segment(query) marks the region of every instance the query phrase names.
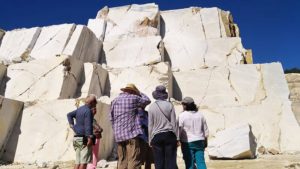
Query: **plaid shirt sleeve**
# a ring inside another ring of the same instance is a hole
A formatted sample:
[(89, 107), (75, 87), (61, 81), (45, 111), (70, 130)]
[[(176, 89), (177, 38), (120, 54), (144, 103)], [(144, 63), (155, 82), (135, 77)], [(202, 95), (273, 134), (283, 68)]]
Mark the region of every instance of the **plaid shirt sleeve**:
[(139, 97), (139, 104), (138, 102), (139, 105), (137, 106), (141, 107), (145, 107), (152, 102), (151, 101), (149, 98), (149, 97), (142, 93), (140, 93), (141, 95), (141, 97)]

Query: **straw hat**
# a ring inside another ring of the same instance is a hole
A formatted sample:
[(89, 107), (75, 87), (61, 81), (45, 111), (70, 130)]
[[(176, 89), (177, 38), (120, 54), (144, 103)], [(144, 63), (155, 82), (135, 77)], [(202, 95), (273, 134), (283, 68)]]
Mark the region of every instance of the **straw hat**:
[(124, 92), (130, 91), (133, 91), (137, 93), (139, 93), (139, 91), (135, 85), (130, 83), (131, 84), (127, 84), (126, 87), (119, 89)]

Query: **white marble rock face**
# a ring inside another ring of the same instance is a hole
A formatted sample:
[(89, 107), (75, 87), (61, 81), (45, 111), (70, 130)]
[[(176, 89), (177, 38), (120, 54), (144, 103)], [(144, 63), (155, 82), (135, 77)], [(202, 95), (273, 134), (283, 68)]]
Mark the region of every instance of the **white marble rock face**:
[[(161, 14), (164, 24), (162, 28), (162, 33), (164, 45), (169, 56), (172, 67), (182, 70), (199, 69), (199, 68), (229, 65), (234, 65), (244, 63), (244, 58), (246, 50), (243, 47), (240, 37), (231, 38), (226, 36), (225, 27), (223, 22), (219, 18), (220, 9), (214, 8), (186, 8), (186, 9), (163, 11)], [(217, 35), (218, 34), (222, 33), (222, 35)], [(216, 35), (216, 37), (211, 35)]]
[(114, 39), (118, 39), (124, 37), (136, 37), (155, 35), (159, 35), (159, 9), (157, 5), (153, 3), (148, 3), (150, 4), (145, 4), (141, 5), (133, 4), (131, 5), (112, 8), (109, 8), (108, 12), (103, 12), (103, 9), (98, 12), (96, 19), (101, 18), (106, 19), (107, 23), (105, 35), (105, 40), (103, 41)]
[(30, 53), (36, 42), (39, 35), (41, 31), (41, 28), (35, 27), (34, 28), (26, 29), (18, 29), (6, 32), (4, 37), (3, 37), (0, 49), (0, 59), (3, 60), (7, 60), (8, 62), (12, 62), (12, 60), (16, 58), (20, 58), (25, 59), (30, 56)]
[(243, 47), (241, 43), (241, 39), (237, 37), (231, 38), (221, 38), (217, 39), (201, 40), (194, 38), (187, 38), (178, 34), (175, 36), (168, 36), (167, 34), (163, 41), (164, 43), (165, 49), (168, 54), (173, 69), (186, 70), (191, 70), (204, 68), (211, 67), (218, 67), (238, 65), (244, 63), (245, 58), (244, 58), (246, 50)]
[(105, 34), (106, 24), (107, 20), (106, 22), (105, 20), (101, 18), (96, 18), (98, 19), (89, 19), (88, 22), (87, 26), (93, 33), (94, 31), (95, 36), (100, 40), (103, 42)]
[(0, 159), (2, 159), (2, 156), (3, 154), (6, 150), (6, 144), (9, 143), (8, 139), (9, 139), (11, 135), (14, 128), (16, 122), (22, 112), (23, 107), (24, 103), (16, 100), (13, 100), (5, 98), (2, 96), (0, 96), (0, 106), (1, 104), (0, 111)]
[(289, 99), (291, 100), (292, 104), (292, 109), (294, 113), (299, 125), (300, 125), (300, 74), (298, 73), (290, 73), (285, 75), (287, 80), (290, 92)]
[(296, 102), (300, 102), (300, 74), (298, 73), (290, 73), (285, 75), (288, 85), (290, 91), (290, 95), (289, 97), (291, 101)]
[(14, 159), (14, 162), (31, 163), (49, 162), (62, 161), (69, 161), (75, 159), (75, 152), (73, 148), (72, 142), (73, 138), (73, 131), (69, 127), (66, 114), (76, 109), (75, 100), (71, 99), (69, 100), (58, 100), (50, 101), (46, 103), (35, 103), (25, 108), (22, 115), (22, 119), (20, 123), (19, 129), (15, 129), (13, 132), (10, 143), (7, 146), (7, 151), (4, 155), (4, 159), (11, 160), (9, 159)]
[[(241, 65), (229, 67), (222, 67), (180, 72), (173, 72), (175, 80), (174, 83), (178, 84), (180, 90), (175, 91), (174, 98), (180, 101), (184, 96), (189, 96), (195, 99), (196, 104), (200, 106), (200, 111), (203, 111), (207, 119), (211, 134), (214, 135), (219, 130), (225, 129), (231, 125), (241, 122), (248, 123), (253, 127), (253, 132), (257, 140), (258, 144), (268, 148), (273, 148), (282, 152), (294, 152), (300, 150), (300, 137), (295, 137), (296, 132), (300, 132), (300, 129), (294, 116), (291, 110), (290, 102), (288, 99), (289, 92), (284, 78), (284, 74), (280, 63), (272, 63), (272, 64), (250, 65)], [(191, 87), (192, 84), (198, 87)]]
[(250, 125), (248, 124), (242, 124), (229, 128), (228, 128), (222, 131), (217, 132), (214, 139), (211, 139), (208, 144), (208, 151), (209, 157), (214, 158), (238, 159), (253, 158), (255, 157), (256, 146), (255, 139), (252, 134)]
[[(193, 97), (196, 103), (201, 106), (216, 107), (228, 107), (233, 106), (246, 105), (256, 101), (256, 94), (259, 87), (261, 78), (259, 72), (257, 71), (258, 67), (257, 65), (239, 65), (241, 66), (227, 67), (220, 67), (204, 69), (193, 70), (185, 71), (173, 72), (174, 77), (180, 89), (174, 92), (175, 99), (179, 100), (186, 96), (190, 96)], [(246, 85), (250, 81), (253, 85)], [(191, 83), (192, 85), (198, 87), (191, 87)]]
[[(75, 153), (72, 142), (74, 133), (69, 127), (66, 114), (76, 109), (76, 101), (73, 99), (67, 99), (65, 100), (55, 100), (42, 103), (34, 103), (25, 108), (23, 112), (19, 128), (15, 128), (8, 144), (6, 147), (6, 152), (3, 156), (3, 159), (9, 160), (14, 159), (14, 162), (31, 163), (38, 163), (47, 162), (45, 163), (60, 161), (70, 161), (75, 159)], [(103, 97), (98, 100), (97, 111), (95, 118), (104, 130), (102, 134), (104, 134), (100, 142), (100, 148), (99, 155), (100, 159), (107, 159), (111, 153), (114, 143), (114, 138), (112, 128), (108, 116), (108, 112), (110, 108), (110, 99), (107, 97)]]
[(61, 64), (65, 57), (56, 57), (56, 58), (40, 60), (35, 60), (27, 63), (27, 62), (12, 65), (8, 67), (7, 74), (9, 80), (6, 85), (5, 97), (18, 100), (27, 101), (36, 101), (51, 100), (58, 99), (59, 97), (63, 82), (63, 67)]
[(47, 59), (53, 58), (57, 55), (61, 55), (63, 51), (66, 46), (68, 41), (69, 41), (70, 37), (75, 29), (76, 26), (73, 24), (62, 24), (60, 25), (55, 25), (44, 27), (43, 27), (41, 32), (31, 52), (30, 56), (34, 58), (35, 59)]
[(113, 41), (105, 42), (103, 47), (105, 55), (105, 61), (108, 67), (113, 68), (120, 68), (133, 67), (147, 65), (157, 63), (162, 61), (163, 60), (158, 47), (161, 40), (161, 36), (149, 36), (145, 37), (140, 37), (121, 39), (117, 39)]
[(205, 32), (206, 38), (220, 38), (228, 36), (226, 35), (225, 26), (221, 18), (221, 10), (215, 7), (211, 8), (204, 8), (200, 9), (200, 14), (203, 25)]
[(101, 48), (102, 50), (102, 43), (101, 41), (97, 39), (96, 35), (87, 27), (83, 25), (77, 25), (74, 32), (73, 32), (71, 37), (67, 45), (62, 53), (65, 55), (70, 55), (70, 56), (82, 61), (87, 62), (98, 62), (100, 58), (99, 59)]
[(138, 89), (142, 92), (146, 94), (151, 100), (153, 100), (152, 95), (152, 93), (157, 85), (163, 85), (167, 88), (171, 98), (172, 96), (172, 75), (170, 71), (169, 65), (163, 62), (155, 65), (144, 66), (132, 68), (122, 69), (117, 69), (109, 70), (109, 77), (111, 88), (110, 96), (113, 100), (121, 91), (120, 89), (125, 87), (127, 83), (131, 83), (135, 84)]

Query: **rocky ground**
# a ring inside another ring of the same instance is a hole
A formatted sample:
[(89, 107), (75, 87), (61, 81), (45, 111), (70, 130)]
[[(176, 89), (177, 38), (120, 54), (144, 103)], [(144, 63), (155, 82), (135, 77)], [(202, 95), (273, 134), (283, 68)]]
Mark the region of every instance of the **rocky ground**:
[[(208, 160), (207, 163), (208, 169), (300, 169), (300, 154), (298, 155), (267, 155), (261, 156), (256, 159), (252, 160)], [(73, 167), (73, 162), (64, 162), (66, 163), (44, 164), (4, 164), (0, 164), (0, 169), (36, 169), (40, 168), (53, 169), (72, 169)], [(116, 163), (115, 161), (107, 163), (107, 169), (115, 169), (116, 167)], [(184, 164), (182, 160), (180, 158), (178, 161), (179, 169), (184, 168)]]

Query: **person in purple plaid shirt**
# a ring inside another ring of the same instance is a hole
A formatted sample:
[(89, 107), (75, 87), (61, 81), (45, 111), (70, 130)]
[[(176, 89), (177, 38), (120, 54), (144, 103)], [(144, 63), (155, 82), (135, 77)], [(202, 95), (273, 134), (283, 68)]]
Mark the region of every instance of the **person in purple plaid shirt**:
[(127, 84), (127, 86), (121, 89), (122, 93), (118, 94), (120, 95), (112, 101), (110, 115), (115, 138), (118, 146), (117, 150), (118, 154), (118, 169), (140, 169), (142, 164), (141, 151), (141, 145), (139, 135), (144, 134), (140, 124), (138, 116), (138, 108), (145, 107), (151, 102), (149, 98), (144, 94), (139, 91), (134, 84)]

